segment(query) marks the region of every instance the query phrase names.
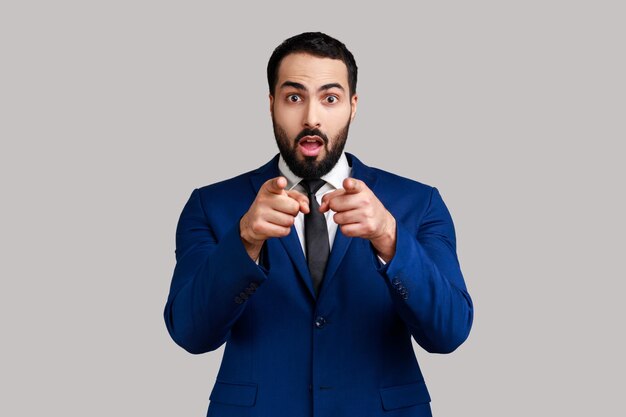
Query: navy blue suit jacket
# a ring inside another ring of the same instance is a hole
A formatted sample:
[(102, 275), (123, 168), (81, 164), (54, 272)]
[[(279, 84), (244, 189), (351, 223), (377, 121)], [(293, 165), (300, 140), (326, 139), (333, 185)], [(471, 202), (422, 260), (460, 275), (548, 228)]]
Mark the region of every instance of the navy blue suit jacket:
[(193, 191), (181, 214), (176, 233), (176, 265), (164, 313), (167, 328), (174, 341), (189, 352), (197, 354), (214, 350), (226, 343), (223, 358), (210, 398), (208, 416), (221, 417), (255, 416), (322, 417), (355, 416), (430, 416), (430, 398), (411, 343), (411, 336), (428, 352), (447, 353), (456, 349), (468, 336), (473, 318), (473, 307), (457, 259), (454, 226), (448, 210), (436, 188), (365, 165), (353, 155), (347, 153), (353, 177), (364, 181), (397, 220), (397, 251), (390, 262), (382, 267), (369, 240), (344, 236), (338, 228), (319, 295), (315, 293), (302, 249), (294, 227), (290, 235), (265, 241), (259, 266), (248, 255), (240, 239), (239, 220), (247, 212), (263, 182), (279, 175), (278, 155), (259, 169)]

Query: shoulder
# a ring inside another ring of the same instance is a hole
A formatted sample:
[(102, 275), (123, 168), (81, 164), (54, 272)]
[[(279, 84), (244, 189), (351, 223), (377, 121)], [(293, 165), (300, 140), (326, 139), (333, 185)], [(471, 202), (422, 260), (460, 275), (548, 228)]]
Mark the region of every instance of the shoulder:
[(355, 155), (348, 154), (353, 167), (353, 172), (361, 173), (366, 182), (373, 183), (377, 189), (385, 189), (409, 191), (412, 193), (431, 194), (435, 187), (420, 181), (399, 175), (395, 173), (379, 168), (373, 166), (369, 166), (360, 161)]
[(277, 157), (274, 157), (268, 162), (257, 168), (232, 177), (209, 184), (198, 188), (200, 195), (204, 198), (208, 198), (213, 195), (219, 194), (221, 198), (227, 197), (232, 195), (235, 198), (239, 198), (243, 195), (250, 193), (255, 194), (254, 184), (252, 180), (256, 178), (260, 181), (274, 170), (277, 163)]
[(435, 187), (428, 184), (377, 168), (371, 168), (378, 179), (374, 191), (385, 204), (387, 207), (410, 207), (412, 212), (425, 213), (430, 205), (437, 191)]
[(386, 185), (392, 185), (398, 187), (407, 187), (411, 189), (427, 192), (431, 192), (434, 187), (433, 186), (417, 180), (406, 177), (375, 167), (371, 167), (371, 169), (378, 178), (378, 181)]
[(209, 195), (214, 193), (218, 193), (223, 195), (225, 191), (232, 190), (239, 190), (239, 193), (244, 186), (250, 188), (250, 177), (255, 170), (253, 170), (238, 175), (233, 177), (218, 181), (214, 183), (205, 185), (198, 188), (199, 193), (204, 196), (205, 195)]

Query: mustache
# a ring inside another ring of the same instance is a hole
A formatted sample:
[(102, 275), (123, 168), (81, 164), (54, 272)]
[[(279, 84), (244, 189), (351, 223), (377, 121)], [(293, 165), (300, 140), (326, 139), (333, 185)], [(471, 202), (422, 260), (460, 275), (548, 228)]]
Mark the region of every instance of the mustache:
[(328, 137), (318, 129), (303, 129), (297, 136), (295, 139), (295, 144), (297, 145), (302, 138), (306, 136), (317, 136), (321, 138), (325, 144), (328, 144)]

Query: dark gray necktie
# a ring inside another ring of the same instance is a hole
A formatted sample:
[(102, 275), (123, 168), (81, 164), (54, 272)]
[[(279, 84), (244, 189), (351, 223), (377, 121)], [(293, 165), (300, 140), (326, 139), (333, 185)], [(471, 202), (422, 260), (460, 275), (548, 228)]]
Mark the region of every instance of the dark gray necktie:
[(319, 290), (324, 274), (330, 251), (328, 233), (326, 219), (324, 213), (319, 213), (319, 205), (314, 195), (326, 182), (320, 179), (313, 179), (311, 180), (303, 180), (301, 183), (307, 193), (310, 211), (305, 217), (304, 225), (305, 235), (306, 254), (308, 266), (316, 293), (319, 294)]

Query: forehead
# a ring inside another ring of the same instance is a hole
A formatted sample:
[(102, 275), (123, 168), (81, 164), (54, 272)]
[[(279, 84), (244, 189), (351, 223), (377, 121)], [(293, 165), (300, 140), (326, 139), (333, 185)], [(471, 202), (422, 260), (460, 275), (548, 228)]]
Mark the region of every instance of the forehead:
[(306, 86), (315, 87), (330, 83), (340, 83), (348, 92), (348, 71), (346, 66), (341, 60), (324, 57), (319, 57), (304, 53), (293, 53), (284, 57), (279, 66), (277, 81), (278, 89), (282, 83), (286, 81), (292, 81), (301, 83)]

